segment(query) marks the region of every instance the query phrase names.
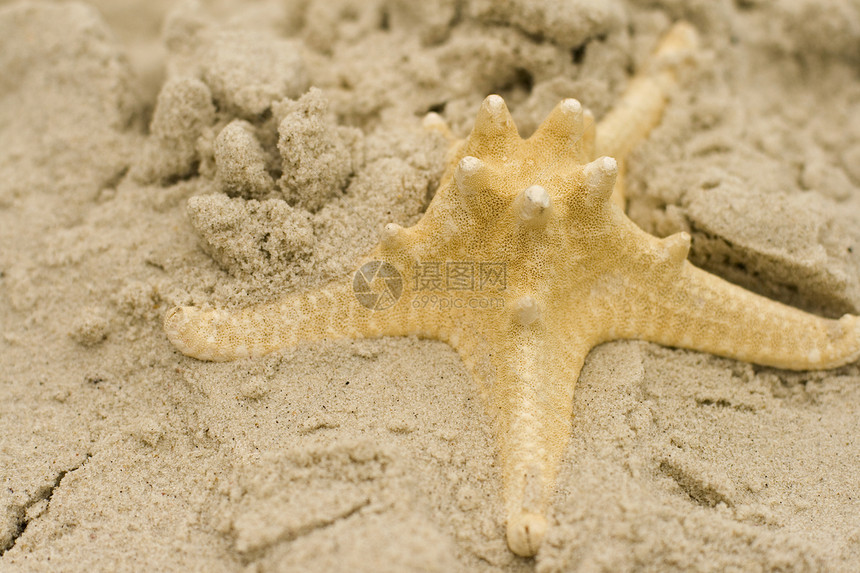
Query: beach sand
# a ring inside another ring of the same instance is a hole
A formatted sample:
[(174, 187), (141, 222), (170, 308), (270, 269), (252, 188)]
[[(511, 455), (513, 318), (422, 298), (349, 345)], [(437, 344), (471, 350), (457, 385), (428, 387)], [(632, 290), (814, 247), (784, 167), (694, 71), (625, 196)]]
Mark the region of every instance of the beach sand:
[(9, 571), (855, 571), (860, 569), (860, 372), (857, 364), (825, 372), (787, 372), (637, 341), (610, 342), (591, 351), (577, 385), (571, 439), (558, 480), (546, 539), (536, 559), (517, 558), (507, 549), (493, 436), (477, 389), (455, 352), (442, 342), (399, 338), (305, 345), (260, 359), (217, 364), (183, 357), (167, 342), (160, 321), (177, 303), (236, 308), (349, 275), (387, 222), (417, 222), (439, 182), (447, 148), (442, 136), (420, 127), (426, 112), (438, 111), (460, 137), (467, 135), (483, 97), (496, 92), (506, 99), (522, 135), (528, 135), (562, 97), (576, 97), (599, 118), (607, 112), (673, 21), (686, 19), (701, 32), (701, 48), (682, 75), (661, 123), (628, 161), (628, 212), (636, 223), (659, 237), (684, 229), (693, 235), (691, 262), (753, 291), (827, 317), (860, 311), (860, 8), (855, 0), (718, 1), (630, 0), (447, 0), (141, 2), (103, 0), (95, 3), (3, 2), (0, 15), (0, 570)]

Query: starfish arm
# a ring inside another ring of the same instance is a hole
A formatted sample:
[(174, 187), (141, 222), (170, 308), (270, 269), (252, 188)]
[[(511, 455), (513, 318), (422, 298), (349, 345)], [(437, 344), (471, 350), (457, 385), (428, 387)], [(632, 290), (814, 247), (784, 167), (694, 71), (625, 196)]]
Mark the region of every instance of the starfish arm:
[(330, 341), (348, 338), (413, 335), (446, 339), (448, 335), (447, 325), (436, 317), (432, 320), (427, 315), (427, 311), (413, 307), (404, 295), (391, 308), (377, 309), (369, 308), (358, 299), (352, 280), (331, 284), (320, 290), (289, 295), (279, 300), (246, 308), (233, 312), (216, 309), (202, 309), (194, 307), (177, 307), (168, 312), (164, 321), (164, 328), (170, 341), (184, 354), (201, 360), (224, 361), (260, 356), (295, 345), (300, 342)]
[[(506, 343), (492, 345), (495, 350), (491, 377), (485, 386), (489, 407), (495, 423), (502, 474), (507, 527), (507, 542), (512, 551), (523, 556), (535, 555), (548, 526), (546, 516), (563, 452), (569, 440), (574, 386), (589, 348), (586, 344), (549, 335), (546, 328), (539, 325), (527, 327), (515, 326)], [(476, 371), (474, 356), (467, 364), (475, 377), (480, 379), (488, 373)]]
[[(695, 29), (684, 21), (673, 26), (660, 42), (649, 70), (633, 78), (615, 106), (597, 125), (596, 156), (614, 157), (618, 162), (620, 175), (624, 174), (627, 157), (634, 147), (639, 144), (660, 121), (670, 93), (676, 84), (678, 67), (693, 53), (698, 41)], [(623, 177), (618, 177), (612, 197), (613, 202), (623, 209), (625, 200)]]
[(647, 301), (641, 299), (629, 317), (621, 320), (617, 334), (625, 337), (640, 338), (666, 345), (706, 352), (758, 364), (794, 370), (827, 369), (847, 364), (860, 358), (860, 317), (845, 314), (841, 319), (826, 319), (757, 295), (710, 274), (684, 261), (677, 278), (664, 281), (664, 288), (651, 290)]
[(627, 88), (613, 108), (597, 125), (597, 156), (611, 156), (622, 162), (630, 152), (659, 122), (666, 104), (669, 94), (677, 82), (677, 72), (682, 63), (694, 52), (698, 41), (695, 29), (688, 23), (682, 22), (674, 25), (661, 41), (648, 70), (632, 79)]

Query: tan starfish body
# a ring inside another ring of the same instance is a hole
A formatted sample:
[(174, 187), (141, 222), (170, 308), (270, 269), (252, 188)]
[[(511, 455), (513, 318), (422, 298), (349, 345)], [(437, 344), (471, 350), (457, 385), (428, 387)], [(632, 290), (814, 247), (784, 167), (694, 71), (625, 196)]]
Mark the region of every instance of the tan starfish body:
[(410, 229), (389, 223), (378, 246), (362, 261), (356, 276), (317, 291), (289, 295), (278, 301), (233, 312), (185, 307), (171, 310), (164, 321), (168, 337), (181, 352), (198, 359), (219, 361), (258, 356), (303, 342), (355, 337), (414, 335), (446, 341), (457, 350), (479, 385), (492, 416), (502, 471), (508, 545), (518, 555), (534, 555), (547, 529), (546, 515), (562, 455), (570, 434), (574, 386), (586, 356), (594, 346), (613, 339), (641, 339), (787, 369), (830, 369), (860, 357), (860, 318), (848, 314), (837, 321), (818, 317), (754, 294), (694, 267), (686, 260), (691, 238), (683, 232), (661, 240), (642, 231), (624, 214), (615, 158), (620, 160), (658, 121), (674, 76), (671, 59), (691, 47), (696, 37), (690, 27), (678, 24), (660, 46), (657, 61), (670, 62), (633, 81), (621, 105), (597, 126), (576, 100), (563, 100), (528, 140), (521, 140), (502, 98), (490, 95), (482, 104), (470, 136), (452, 148), (450, 163), (424, 216)]

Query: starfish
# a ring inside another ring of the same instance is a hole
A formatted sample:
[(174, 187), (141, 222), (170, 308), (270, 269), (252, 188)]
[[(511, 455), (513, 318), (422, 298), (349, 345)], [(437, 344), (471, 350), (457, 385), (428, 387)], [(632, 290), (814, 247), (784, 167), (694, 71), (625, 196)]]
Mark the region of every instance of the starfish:
[(574, 387), (588, 352), (598, 344), (617, 339), (639, 339), (785, 369), (826, 369), (852, 362), (860, 357), (860, 319), (853, 315), (827, 320), (752, 293), (695, 267), (686, 260), (692, 238), (684, 231), (661, 239), (642, 231), (624, 213), (619, 167), (630, 150), (658, 122), (676, 72), (672, 61), (696, 42), (690, 25), (678, 24), (661, 43), (655, 59), (663, 64), (634, 79), (619, 105), (598, 125), (575, 99), (562, 100), (528, 140), (521, 139), (503, 99), (495, 94), (484, 99), (469, 137), (452, 145), (449, 163), (435, 195), (422, 218), (410, 228), (388, 223), (377, 246), (359, 264), (355, 275), (313, 292), (292, 293), (280, 300), (236, 311), (179, 307), (168, 312), (163, 325), (170, 341), (184, 354), (201, 360), (222, 361), (259, 356), (304, 342), (347, 338), (414, 335), (445, 341), (457, 350), (479, 387), (493, 421), (502, 475), (508, 546), (519, 556), (535, 555), (548, 528), (547, 515), (557, 473), (570, 435)]

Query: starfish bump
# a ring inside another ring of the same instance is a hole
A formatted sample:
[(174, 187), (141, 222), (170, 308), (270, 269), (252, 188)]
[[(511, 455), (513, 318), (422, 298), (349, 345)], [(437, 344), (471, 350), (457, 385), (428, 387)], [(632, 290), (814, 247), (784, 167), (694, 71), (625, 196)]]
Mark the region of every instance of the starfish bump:
[[(183, 307), (169, 311), (164, 324), (169, 339), (184, 355), (218, 361), (258, 356), (302, 342), (342, 338), (413, 335), (444, 340), (456, 349), (479, 386), (494, 423), (501, 468), (509, 548), (518, 555), (535, 555), (548, 528), (547, 514), (556, 476), (570, 434), (574, 387), (587, 354), (595, 346), (614, 339), (639, 339), (792, 370), (830, 368), (856, 360), (860, 354), (860, 318), (848, 314), (837, 321), (818, 317), (751, 293), (697, 268), (686, 260), (691, 237), (683, 232), (661, 239), (643, 232), (620, 209), (619, 167), (634, 140), (643, 138), (660, 117), (670, 70), (662, 69), (634, 82), (623, 106), (596, 127), (591, 115), (573, 98), (560, 102), (530, 138), (522, 140), (502, 98), (493, 94), (484, 100), (469, 138), (456, 144), (440, 186), (422, 218), (410, 228), (387, 224), (378, 243), (353, 277), (313, 292), (291, 294), (280, 300), (234, 312)], [(669, 35), (670, 47), (689, 46), (692, 31), (684, 26)], [(617, 157), (597, 156), (599, 150)]]

